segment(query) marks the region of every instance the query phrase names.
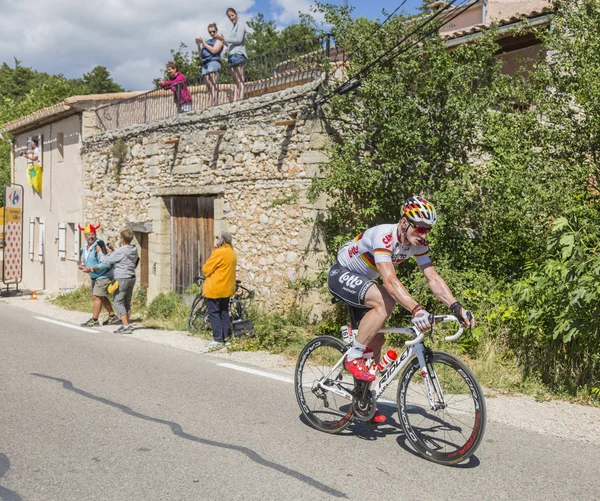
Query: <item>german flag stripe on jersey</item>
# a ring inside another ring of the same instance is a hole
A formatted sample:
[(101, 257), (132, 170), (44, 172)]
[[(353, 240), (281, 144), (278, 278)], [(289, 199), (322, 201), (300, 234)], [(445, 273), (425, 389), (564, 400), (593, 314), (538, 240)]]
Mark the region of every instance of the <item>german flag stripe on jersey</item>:
[(392, 251), (388, 249), (382, 248), (378, 248), (374, 250), (374, 254), (383, 255), (392, 255)]
[(426, 256), (429, 254), (428, 250), (427, 252), (420, 254), (415, 254), (415, 257), (419, 257)]
[(358, 241), (361, 240), (362, 237), (364, 232), (361, 232), (354, 240), (354, 241)]
[(375, 271), (378, 271), (376, 267), (375, 262), (373, 257), (374, 256), (367, 252), (360, 255), (361, 259), (372, 269)]

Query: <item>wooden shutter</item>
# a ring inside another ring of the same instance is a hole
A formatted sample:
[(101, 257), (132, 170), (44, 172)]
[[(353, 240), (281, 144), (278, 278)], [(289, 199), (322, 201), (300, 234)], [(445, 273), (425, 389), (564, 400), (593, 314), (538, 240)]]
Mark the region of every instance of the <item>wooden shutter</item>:
[(29, 253), (29, 259), (32, 260), (34, 259), (34, 246), (35, 224), (35, 218), (30, 218), (29, 225), (29, 245), (28, 249)]
[(66, 223), (59, 223), (58, 230), (58, 250), (59, 258), (64, 259), (66, 258), (66, 245), (67, 227)]
[(73, 259), (79, 260), (79, 256), (81, 244), (80, 239), (80, 231), (77, 225), (78, 224), (73, 224), (73, 255)]
[(38, 249), (38, 261), (43, 263), (44, 259), (45, 236), (45, 223), (44, 219), (40, 218), (39, 221), (39, 226)]

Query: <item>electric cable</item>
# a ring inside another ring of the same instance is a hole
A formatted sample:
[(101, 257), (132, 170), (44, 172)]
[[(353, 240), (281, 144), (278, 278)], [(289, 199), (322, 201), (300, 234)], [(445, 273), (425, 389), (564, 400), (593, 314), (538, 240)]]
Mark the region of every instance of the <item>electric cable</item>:
[[(430, 16), (412, 31), (406, 35), (394, 46), (390, 50), (378, 57), (331, 92), (315, 101), (313, 105), (316, 107), (322, 105), (330, 99), (335, 94), (342, 95), (360, 86), (361, 84), (361, 78), (365, 76), (377, 66), (383, 66), (406, 52), (426, 38), (428, 38), (441, 28), (472, 7), (482, 0), (465, 0), (456, 6), (457, 12), (438, 27), (425, 33), (423, 36), (405, 47), (400, 47), (403, 43), (426, 26), (443, 13), (453, 7), (458, 0), (451, 0), (449, 3)], [(395, 52), (389, 55), (386, 60), (386, 55), (390, 52)]]

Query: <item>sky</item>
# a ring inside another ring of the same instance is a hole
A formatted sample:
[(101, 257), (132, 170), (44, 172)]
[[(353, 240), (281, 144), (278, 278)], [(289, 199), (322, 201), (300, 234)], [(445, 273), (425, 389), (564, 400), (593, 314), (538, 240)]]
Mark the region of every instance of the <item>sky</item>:
[[(87, 0), (0, 0), (0, 61), (13, 66), (15, 57), (23, 66), (53, 74), (62, 74), (68, 78), (78, 78), (99, 65), (107, 67), (114, 81), (128, 90), (143, 90), (152, 88), (152, 79), (162, 76), (162, 70), (170, 57), (170, 49), (177, 49), (182, 41), (191, 49), (197, 36), (208, 37), (206, 30), (208, 23), (215, 22), (224, 33), (231, 25), (225, 14), (226, 7), (234, 7), (243, 20), (262, 12), (267, 20), (274, 20), (279, 28), (298, 22), (298, 12), (310, 12), (310, 7), (314, 0), (228, 0), (224, 2), (212, 0), (102, 0), (98, 3)], [(392, 12), (403, 0), (348, 0), (355, 8), (355, 15), (384, 20), (382, 9)], [(404, 10), (411, 13), (421, 4), (421, 0), (406, 0)], [(342, 0), (329, 0), (331, 4)]]

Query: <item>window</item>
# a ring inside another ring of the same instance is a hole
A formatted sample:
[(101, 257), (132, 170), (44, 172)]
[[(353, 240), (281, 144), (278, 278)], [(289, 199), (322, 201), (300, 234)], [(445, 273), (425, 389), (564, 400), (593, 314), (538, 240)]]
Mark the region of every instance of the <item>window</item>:
[(33, 155), (37, 156), (37, 160), (35, 162), (28, 159), (27, 162), (28, 165), (39, 165), (43, 168), (43, 139), (42, 135), (38, 135), (34, 136), (28, 136), (26, 150), (33, 152), (29, 155)]
[(57, 144), (58, 162), (63, 162), (64, 160), (64, 133), (62, 132), (58, 132), (56, 137), (57, 139)]

